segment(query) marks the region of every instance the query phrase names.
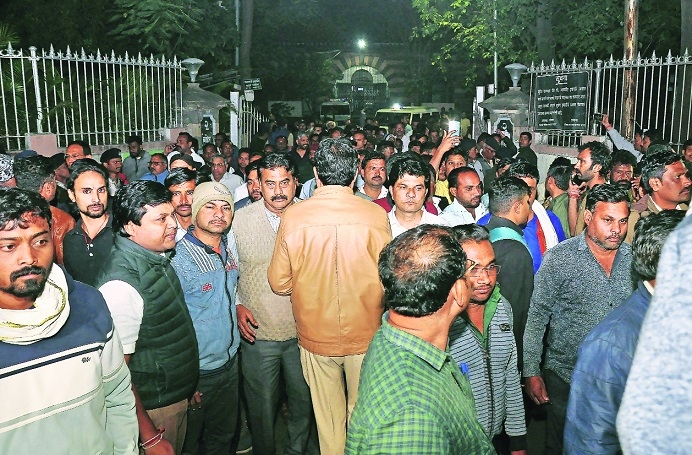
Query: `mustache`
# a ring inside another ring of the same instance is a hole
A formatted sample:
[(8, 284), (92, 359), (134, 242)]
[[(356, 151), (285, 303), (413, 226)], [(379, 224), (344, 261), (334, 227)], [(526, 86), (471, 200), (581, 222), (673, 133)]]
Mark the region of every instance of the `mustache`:
[(47, 269), (41, 267), (35, 266), (29, 266), (16, 271), (11, 273), (10, 277), (10, 281), (15, 281), (19, 278), (23, 276), (30, 275), (40, 275), (46, 278), (47, 274)]
[(284, 200), (284, 201), (288, 199), (287, 196), (286, 196), (282, 194), (277, 194), (279, 195), (275, 195), (270, 198), (271, 201), (279, 201)]

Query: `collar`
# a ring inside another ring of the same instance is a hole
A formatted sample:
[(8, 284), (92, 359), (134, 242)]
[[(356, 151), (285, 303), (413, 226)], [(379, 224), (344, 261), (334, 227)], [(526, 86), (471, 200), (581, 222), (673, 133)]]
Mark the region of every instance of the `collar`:
[(449, 353), (441, 350), (429, 343), (411, 334), (391, 326), (388, 322), (389, 310), (382, 315), (382, 324), (381, 328), (383, 336), (391, 343), (411, 353), (424, 361), (439, 372), (442, 368), (444, 364), (449, 358)]

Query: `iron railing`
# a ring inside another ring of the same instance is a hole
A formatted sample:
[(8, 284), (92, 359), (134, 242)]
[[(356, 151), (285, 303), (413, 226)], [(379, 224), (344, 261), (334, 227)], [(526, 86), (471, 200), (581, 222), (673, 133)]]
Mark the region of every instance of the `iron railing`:
[(36, 47), (30, 47), (28, 54), (21, 50), (14, 50), (10, 44), (0, 51), (0, 142), (8, 151), (25, 149), (25, 135), (33, 133), (51, 133), (57, 135), (59, 147), (63, 147), (72, 139), (83, 139), (94, 145), (122, 144), (128, 134), (139, 134), (145, 142), (163, 140), (163, 128), (174, 128), (182, 125), (182, 66), (175, 56), (172, 60), (150, 57), (109, 54), (87, 54), (83, 49), (79, 52), (66, 51), (42, 50), (39, 54)]
[(248, 147), (254, 134), (258, 131), (260, 124), (268, 122), (269, 118), (254, 108), (252, 102), (246, 100), (244, 96), (241, 96), (239, 92), (231, 92), (231, 97), (232, 113), (230, 117), (230, 134), (232, 142), (240, 147)]
[(675, 57), (669, 51), (666, 57), (658, 57), (655, 53), (646, 58), (639, 56), (632, 60), (616, 60), (612, 56), (607, 60), (590, 61), (586, 59), (578, 64), (576, 59), (571, 63), (531, 65), (527, 72), (531, 79), (529, 121), (531, 127), (536, 127), (535, 90), (536, 78), (540, 76), (588, 72), (590, 77), (586, 116), (587, 126), (584, 131), (553, 130), (543, 131), (542, 138), (544, 142), (551, 145), (566, 146), (578, 145), (582, 134), (605, 134), (598, 120), (594, 115), (604, 113), (609, 115), (611, 123), (620, 131), (624, 129), (627, 119), (623, 119), (623, 89), (627, 75), (632, 73), (634, 82), (632, 108), (629, 121), (643, 130), (656, 128), (669, 143), (678, 146), (692, 136), (692, 58), (686, 51), (683, 56)]

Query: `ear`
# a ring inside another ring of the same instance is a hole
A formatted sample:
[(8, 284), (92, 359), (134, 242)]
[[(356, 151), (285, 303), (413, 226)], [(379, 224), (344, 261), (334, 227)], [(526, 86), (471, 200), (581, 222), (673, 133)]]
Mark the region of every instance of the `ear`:
[(457, 194), (457, 187), (449, 187), (449, 191), (450, 195), (454, 198), (456, 198)]
[(73, 202), (76, 202), (76, 200), (74, 192), (72, 189), (68, 189), (67, 191), (69, 199)]
[(662, 185), (661, 179), (654, 177), (650, 178), (649, 177), (648, 183), (651, 188), (654, 192), (658, 191), (661, 189)]
[(453, 308), (459, 312), (465, 311), (468, 306), (470, 299), (470, 294), (468, 290), (468, 286), (465, 278), (463, 277), (455, 282), (449, 294), (448, 299), (452, 301)]
[(134, 227), (134, 223), (131, 221), (129, 222), (123, 226), (123, 228), (128, 235), (132, 237), (135, 233)]
[(512, 206), (512, 211), (517, 214), (519, 214), (521, 211), (521, 207), (523, 203), (523, 200), (518, 200), (520, 201), (515, 201)]
[(592, 169), (594, 173), (595, 174), (600, 173), (601, 168), (602, 170), (602, 165), (598, 164), (592, 164)]
[(593, 218), (593, 214), (591, 211), (587, 210), (585, 210), (584, 213), (584, 221), (586, 225), (589, 225)]

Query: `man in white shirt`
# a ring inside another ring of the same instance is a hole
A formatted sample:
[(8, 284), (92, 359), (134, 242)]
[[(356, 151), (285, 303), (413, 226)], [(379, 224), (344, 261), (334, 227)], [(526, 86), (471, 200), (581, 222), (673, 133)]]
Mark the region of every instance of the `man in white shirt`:
[(453, 203), (445, 208), (441, 216), (446, 221), (452, 226), (477, 223), (475, 222), (489, 212), (481, 200), (483, 193), (483, 185), (477, 173), (473, 168), (467, 167), (460, 167), (452, 170), (447, 179), (449, 183), (449, 192), (453, 199)]
[(392, 167), (390, 173), (390, 192), (394, 205), (388, 216), (393, 237), (422, 224), (435, 224), (449, 226), (448, 222), (440, 217), (427, 212), (423, 207), (430, 188), (430, 174), (427, 163), (425, 163), (415, 155), (396, 162)]
[(386, 157), (380, 152), (370, 152), (366, 154), (361, 163), (360, 174), (363, 180), (363, 184), (357, 187), (356, 195), (369, 200), (376, 200), (387, 196), (388, 192), (384, 185), (387, 178), (386, 167)]
[(228, 171), (228, 165), (224, 156), (219, 154), (214, 154), (211, 158), (210, 162), (211, 164), (211, 173), (212, 181), (223, 184), (231, 193), (237, 188), (243, 185), (243, 179), (237, 175)]

